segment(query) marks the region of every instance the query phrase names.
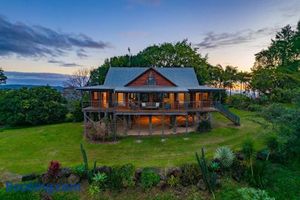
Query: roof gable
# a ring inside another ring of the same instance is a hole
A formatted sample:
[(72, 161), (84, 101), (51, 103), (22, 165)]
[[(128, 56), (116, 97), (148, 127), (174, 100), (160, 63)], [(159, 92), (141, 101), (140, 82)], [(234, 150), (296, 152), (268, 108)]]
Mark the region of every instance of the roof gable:
[(152, 86), (156, 85), (159, 86), (176, 86), (176, 84), (175, 84), (163, 75), (153, 68), (148, 68), (148, 69), (136, 77), (124, 86), (143, 86), (147, 85)]

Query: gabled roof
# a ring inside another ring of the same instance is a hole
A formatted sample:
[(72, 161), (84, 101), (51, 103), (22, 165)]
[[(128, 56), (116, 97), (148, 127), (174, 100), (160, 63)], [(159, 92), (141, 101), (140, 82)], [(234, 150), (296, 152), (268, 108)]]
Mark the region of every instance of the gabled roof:
[[(144, 72), (150, 68), (144, 67), (111, 67), (108, 72), (104, 83), (105, 86), (116, 87), (120, 87), (124, 86), (131, 81)], [(195, 86), (193, 87), (199, 86), (197, 78), (195, 72), (193, 68), (179, 68), (167, 67), (165, 68), (155, 68), (156, 72), (157, 71), (165, 77), (176, 85), (180, 87), (190, 87)]]
[(138, 79), (143, 75), (148, 72), (151, 71), (151, 70), (156, 72), (157, 73), (167, 81), (174, 86), (178, 86), (177, 85), (162, 74), (155, 68), (149, 68), (142, 73), (126, 84), (125, 86), (128, 86), (132, 83)]

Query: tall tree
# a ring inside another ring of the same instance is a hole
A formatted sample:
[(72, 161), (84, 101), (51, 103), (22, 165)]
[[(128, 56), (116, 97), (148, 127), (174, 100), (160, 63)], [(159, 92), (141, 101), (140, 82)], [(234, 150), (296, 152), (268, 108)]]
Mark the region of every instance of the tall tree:
[(209, 71), (208, 69), (210, 66), (207, 61), (207, 57), (203, 57), (202, 55), (198, 53), (198, 49), (193, 47), (187, 40), (185, 40), (175, 43), (165, 43), (158, 45), (153, 45), (146, 48), (137, 54), (135, 55), (127, 55), (115, 57), (110, 58), (105, 60), (104, 64), (91, 72), (90, 84), (94, 85), (99, 84), (103, 84), (105, 76), (109, 67), (194, 67), (199, 83), (204, 84), (209, 80)]
[(223, 76), (224, 81), (223, 84), (224, 88), (229, 88), (230, 94), (231, 96), (231, 91), (234, 85), (234, 84), (237, 80), (237, 71), (238, 73), (237, 67), (227, 66), (226, 65)]
[(76, 71), (70, 76), (69, 77), (64, 83), (65, 86), (69, 88), (77, 88), (86, 86), (88, 82), (90, 73), (90, 70), (85, 68), (82, 68)]
[(0, 84), (5, 84), (7, 79), (7, 77), (6, 77), (2, 68), (0, 68)]

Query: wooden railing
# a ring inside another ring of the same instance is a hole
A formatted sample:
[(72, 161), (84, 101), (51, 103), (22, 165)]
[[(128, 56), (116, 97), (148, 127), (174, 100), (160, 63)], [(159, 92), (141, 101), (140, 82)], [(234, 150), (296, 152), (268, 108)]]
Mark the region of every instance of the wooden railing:
[(211, 101), (183, 102), (174, 102), (170, 103), (166, 102), (123, 102), (105, 103), (97, 101), (91, 101), (87, 102), (83, 102), (83, 108), (88, 107), (96, 108), (109, 109), (120, 109), (141, 110), (182, 110), (195, 109), (199, 109), (209, 107), (213, 107), (213, 102)]

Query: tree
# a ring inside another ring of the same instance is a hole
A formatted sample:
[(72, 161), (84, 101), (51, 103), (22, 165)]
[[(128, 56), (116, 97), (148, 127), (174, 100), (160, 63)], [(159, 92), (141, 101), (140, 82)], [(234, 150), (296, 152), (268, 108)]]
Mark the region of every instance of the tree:
[(17, 90), (11, 90), (3, 92), (0, 96), (0, 123), (3, 124), (16, 126), (17, 125), (29, 125), (46, 124), (60, 122), (64, 121), (67, 111), (66, 105), (66, 101), (58, 91), (48, 86), (44, 87), (24, 88)]
[(0, 68), (0, 84), (5, 84), (7, 79), (7, 77), (6, 77), (2, 68)]
[(90, 70), (85, 68), (81, 68), (73, 73), (64, 84), (66, 87), (71, 88), (77, 88), (86, 86), (88, 82), (90, 73)]
[(94, 85), (103, 84), (105, 77), (109, 67), (194, 67), (199, 83), (202, 84), (209, 82), (209, 68), (211, 68), (207, 61), (207, 57), (202, 57), (202, 55), (198, 53), (198, 49), (193, 47), (187, 40), (184, 40), (176, 43), (165, 43), (158, 45), (153, 45), (146, 48), (137, 54), (135, 55), (127, 55), (115, 57), (110, 58), (105, 60), (104, 64), (99, 67), (91, 72), (90, 80), (89, 84)]
[[(292, 30), (290, 25), (283, 27), (280, 31), (276, 33), (275, 38), (271, 40), (271, 44), (268, 48), (261, 51), (255, 55), (255, 64), (252, 70), (252, 80), (250, 81), (250, 85), (253, 90), (256, 90), (263, 94), (267, 96), (269, 100), (279, 100), (283, 98), (279, 97), (285, 94), (292, 93), (292, 90), (296, 88), (300, 88), (300, 72), (299, 74), (300, 66), (300, 22), (299, 20), (296, 30)], [(291, 101), (291, 97), (289, 101)]]
[(230, 97), (231, 95), (231, 91), (234, 84), (237, 80), (237, 67), (227, 66), (226, 67), (223, 74), (223, 80), (224, 80), (223, 84), (224, 88), (229, 88), (230, 92)]

